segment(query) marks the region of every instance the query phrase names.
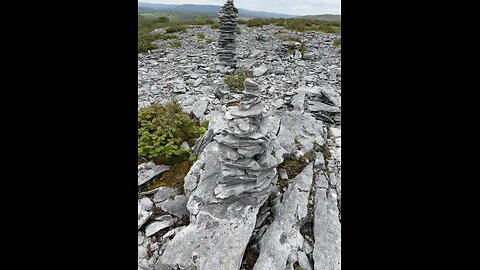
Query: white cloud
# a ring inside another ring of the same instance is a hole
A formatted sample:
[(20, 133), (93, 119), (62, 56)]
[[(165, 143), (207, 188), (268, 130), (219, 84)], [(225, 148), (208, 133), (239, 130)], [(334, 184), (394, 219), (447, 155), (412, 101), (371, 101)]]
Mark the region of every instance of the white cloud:
[[(296, 15), (307, 15), (330, 14), (341, 14), (341, 0), (234, 0), (235, 6), (239, 8), (260, 11), (272, 12)], [(191, 4), (214, 5), (222, 5), (227, 1), (223, 0), (139, 0), (139, 2), (161, 3), (166, 4)]]

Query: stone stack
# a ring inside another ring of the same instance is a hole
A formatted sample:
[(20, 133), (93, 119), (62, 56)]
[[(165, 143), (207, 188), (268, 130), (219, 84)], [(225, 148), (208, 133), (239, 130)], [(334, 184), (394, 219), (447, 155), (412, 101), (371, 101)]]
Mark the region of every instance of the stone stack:
[(276, 157), (272, 155), (273, 149), (272, 139), (266, 123), (268, 118), (264, 114), (264, 105), (260, 98), (260, 90), (259, 85), (249, 78), (244, 81), (244, 88), (243, 95), (238, 105), (230, 107), (226, 114), (228, 125), (221, 134), (216, 136), (215, 140), (219, 145), (221, 167), (222, 167), (218, 184), (214, 191), (217, 198), (224, 199), (233, 196), (237, 196), (245, 192), (250, 194), (260, 192), (264, 192), (269, 186), (276, 174), (276, 167), (279, 161)]
[(223, 6), (218, 14), (219, 18), (220, 26), (220, 32), (218, 45), (219, 47), (218, 54), (219, 62), (224, 65), (235, 68), (236, 64), (236, 55), (235, 51), (236, 47), (235, 40), (235, 33), (237, 26), (238, 9), (234, 7), (233, 0), (227, 0), (226, 4)]

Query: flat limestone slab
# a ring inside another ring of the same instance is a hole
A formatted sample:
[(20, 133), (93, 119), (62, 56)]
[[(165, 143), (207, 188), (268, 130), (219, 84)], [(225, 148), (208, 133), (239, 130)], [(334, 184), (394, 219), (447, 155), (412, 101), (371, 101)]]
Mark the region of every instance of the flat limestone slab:
[(190, 212), (190, 224), (179, 232), (175, 236), (166, 246), (156, 265), (156, 270), (184, 270), (188, 269), (205, 270), (240, 270), (244, 252), (255, 227), (256, 217), (260, 207), (267, 198), (268, 193), (251, 196), (247, 195), (225, 200), (220, 200), (215, 196), (214, 189), (220, 178), (220, 163), (218, 145), (215, 141), (207, 146), (202, 154), (192, 167), (185, 179), (185, 189), (189, 197), (187, 208)]
[(252, 270), (281, 270), (288, 269), (288, 261), (303, 245), (304, 241), (303, 237), (300, 233), (299, 229), (301, 225), (301, 221), (307, 217), (308, 210), (307, 209), (309, 193), (312, 185), (313, 173), (313, 164), (308, 164), (303, 171), (292, 180), (288, 187), (288, 189), (283, 196), (282, 203), (275, 206), (272, 209), (274, 219), (273, 223), (269, 226), (259, 242), (260, 252), (259, 256)]
[(341, 226), (338, 215), (338, 209), (336, 199), (330, 192), (327, 196), (326, 189), (318, 187), (316, 194), (314, 229), (315, 244), (313, 253), (314, 265), (314, 270), (322, 270), (326, 269), (333, 270), (341, 270)]
[(158, 270), (165, 270), (180, 269), (188, 269), (209, 270), (213, 269), (232, 270), (239, 270), (241, 266), (244, 251), (247, 245), (255, 225), (256, 217), (259, 207), (241, 206), (239, 218), (229, 219), (219, 219), (204, 212), (200, 212), (192, 223), (178, 233), (168, 245), (160, 258), (156, 268)]

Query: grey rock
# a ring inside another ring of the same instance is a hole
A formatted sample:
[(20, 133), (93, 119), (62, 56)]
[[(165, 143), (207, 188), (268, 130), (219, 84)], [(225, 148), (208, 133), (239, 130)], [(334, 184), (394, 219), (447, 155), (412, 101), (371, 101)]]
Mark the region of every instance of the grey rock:
[(319, 111), (329, 113), (340, 113), (340, 109), (337, 107), (331, 106), (327, 104), (325, 104), (321, 102), (311, 102), (308, 107), (308, 110), (312, 112), (317, 112)]
[(175, 235), (175, 234), (179, 232), (187, 226), (179, 226), (181, 227), (177, 227), (169, 231), (162, 236), (162, 238), (168, 238)]
[(193, 87), (197, 87), (203, 82), (203, 78), (199, 78), (195, 80), (193, 84)]
[(294, 59), (298, 59), (297, 60), (302, 58), (302, 53), (301, 52), (297, 50), (298, 51), (295, 51)]
[(218, 133), (228, 127), (227, 120), (224, 113), (217, 111), (212, 111), (206, 118), (209, 122), (208, 130), (213, 130), (214, 133)]
[(209, 103), (208, 100), (201, 99), (193, 103), (193, 112), (195, 116), (199, 119), (203, 119), (204, 118), (204, 114), (206, 110)]
[(153, 206), (153, 202), (148, 198), (145, 197), (145, 198), (140, 199), (141, 208), (147, 211), (150, 211), (151, 210)]
[(214, 129), (209, 129), (205, 134), (196, 141), (192, 149), (192, 155), (197, 156), (201, 155), (200, 154), (209, 143), (213, 140), (214, 134)]
[(143, 259), (148, 258), (148, 252), (147, 248), (146, 248), (142, 246), (138, 246), (138, 260), (139, 260)]
[(323, 123), (315, 119), (311, 114), (298, 112), (299, 111), (292, 111), (288, 112), (285, 112), (281, 120), (280, 130), (277, 136), (278, 141), (282, 147), (286, 150), (287, 153), (294, 153), (298, 150), (303, 153), (307, 153), (313, 149), (313, 142), (316, 141), (319, 145), (323, 145), (324, 143)]
[(293, 96), (291, 103), (292, 106), (294, 106), (294, 110), (301, 111), (299, 112), (304, 112), (305, 100), (305, 92), (303, 91), (299, 91), (297, 95)]
[(316, 157), (314, 165), (314, 168), (321, 169), (325, 169), (325, 159), (323, 153), (319, 151), (320, 152), (316, 152)]
[(311, 266), (307, 256), (304, 251), (298, 251), (297, 254), (297, 256), (299, 264), (300, 267), (305, 270), (313, 270), (312, 266)]
[(146, 210), (142, 204), (140, 200), (138, 202), (138, 229), (149, 219), (152, 214), (152, 212)]
[(307, 216), (308, 211), (307, 209), (309, 193), (312, 185), (313, 171), (313, 164), (308, 164), (301, 173), (294, 178), (283, 196), (283, 201), (272, 208), (273, 214), (273, 222), (267, 229), (265, 233), (259, 241), (260, 253), (253, 270), (278, 269), (285, 269), (289, 258), (296, 255), (297, 250), (302, 248), (304, 239), (299, 230), (301, 223)]
[(314, 218), (314, 230), (315, 242), (313, 254), (314, 264), (315, 270), (322, 270), (324, 269), (341, 270), (341, 228), (338, 216), (338, 209), (336, 203), (336, 199), (331, 196), (327, 196), (326, 190), (322, 188), (317, 188), (316, 197)]
[(253, 75), (256, 77), (264, 75), (268, 70), (268, 67), (264, 64), (263, 64), (258, 67), (253, 69)]
[(259, 228), (270, 214), (270, 212), (268, 211), (264, 213), (259, 215), (256, 221), (256, 223), (255, 228)]
[(337, 138), (336, 140), (335, 138), (335, 144), (340, 147), (341, 147), (341, 138)]
[(236, 47), (235, 37), (235, 33), (237, 25), (238, 9), (234, 7), (233, 0), (228, 0), (221, 8), (218, 14), (220, 25), (220, 30), (218, 42), (218, 49), (217, 53), (219, 60), (219, 62), (226, 66), (226, 69), (232, 68), (236, 66), (236, 55), (235, 51)]
[(159, 188), (155, 188), (153, 189), (148, 191), (142, 192), (139, 193), (139, 197), (141, 197), (151, 195), (156, 193), (158, 189)]
[(339, 94), (335, 91), (333, 87), (326, 86), (322, 86), (324, 87), (321, 87), (321, 91), (324, 96), (337, 107), (341, 107), (341, 98)]
[(158, 249), (159, 247), (159, 246), (158, 242), (153, 243), (151, 246), (150, 244), (150, 249), (152, 252)]
[(167, 228), (171, 226), (175, 223), (176, 219), (172, 218), (169, 216), (170, 218), (162, 220), (163, 221), (154, 221), (146, 226), (145, 233), (145, 234), (147, 237), (151, 236), (161, 230)]
[(183, 216), (187, 216), (190, 214), (189, 213), (186, 207), (187, 201), (188, 199), (186, 195), (177, 195), (172, 199), (166, 200), (156, 205), (156, 206), (161, 208), (164, 211), (180, 218)]
[(305, 240), (303, 246), (303, 251), (307, 254), (309, 254), (313, 252), (313, 245), (309, 243), (313, 243), (313, 241), (307, 236), (305, 236)]
[(333, 138), (340, 138), (341, 136), (341, 130), (339, 128), (331, 127), (330, 126), (330, 130), (331, 134), (335, 137)]
[(273, 107), (278, 109), (279, 108), (280, 108), (285, 104), (284, 101), (285, 100), (279, 99), (275, 101), (274, 101), (272, 105)]
[(280, 168), (278, 169), (277, 169), (280, 179), (286, 180), (287, 178), (288, 180), (288, 176), (287, 173), (285, 169)]
[(186, 150), (189, 150), (190, 149), (190, 145), (189, 147), (188, 142), (184, 141), (183, 141), (181, 145), (182, 148)]
[(256, 196), (248, 196), (225, 200), (218, 199), (215, 195), (213, 190), (220, 178), (221, 165), (218, 146), (217, 142), (212, 142), (207, 146), (186, 177), (186, 192), (190, 194), (187, 207), (191, 214), (190, 224), (175, 235), (171, 242), (166, 245), (165, 250), (157, 262), (156, 269), (172, 269), (178, 265), (181, 269), (223, 269), (228, 270), (240, 269), (244, 251), (247, 245), (255, 226), (257, 214), (260, 207), (269, 195), (263, 192)]
[(175, 197), (178, 193), (178, 190), (170, 187), (159, 187), (153, 198), (153, 202), (155, 203), (159, 203), (171, 198)]
[(166, 171), (170, 168), (170, 166), (164, 165), (156, 165), (152, 162), (147, 162), (149, 163), (145, 163), (138, 166), (138, 186), (139, 186), (147, 182), (156, 176)]
[(308, 52), (304, 54), (303, 55), (302, 59), (305, 60), (312, 60), (314, 58), (314, 54), (312, 53), (308, 53)]
[(317, 177), (316, 184), (317, 182), (317, 187), (321, 188), (325, 188), (325, 189), (329, 188), (329, 183), (325, 175), (323, 174), (318, 174)]

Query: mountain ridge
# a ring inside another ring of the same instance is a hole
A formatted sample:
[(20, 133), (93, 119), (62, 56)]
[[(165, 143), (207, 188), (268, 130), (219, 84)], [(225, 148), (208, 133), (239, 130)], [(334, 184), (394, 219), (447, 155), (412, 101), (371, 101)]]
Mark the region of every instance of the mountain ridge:
[[(138, 2), (138, 10), (146, 12), (151, 11), (169, 12), (190, 13), (195, 13), (216, 14), (220, 10), (221, 6), (211, 5), (184, 4), (179, 5), (173, 4), (160, 4), (154, 3)], [(326, 16), (326, 18), (330, 18), (330, 16), (336, 16), (340, 17), (341, 15), (324, 14), (320, 15), (308, 15), (304, 16), (298, 15), (292, 15), (279, 13), (260, 11), (256, 11), (244, 9), (239, 8), (239, 17), (256, 18), (291, 18), (314, 17), (319, 17)]]

